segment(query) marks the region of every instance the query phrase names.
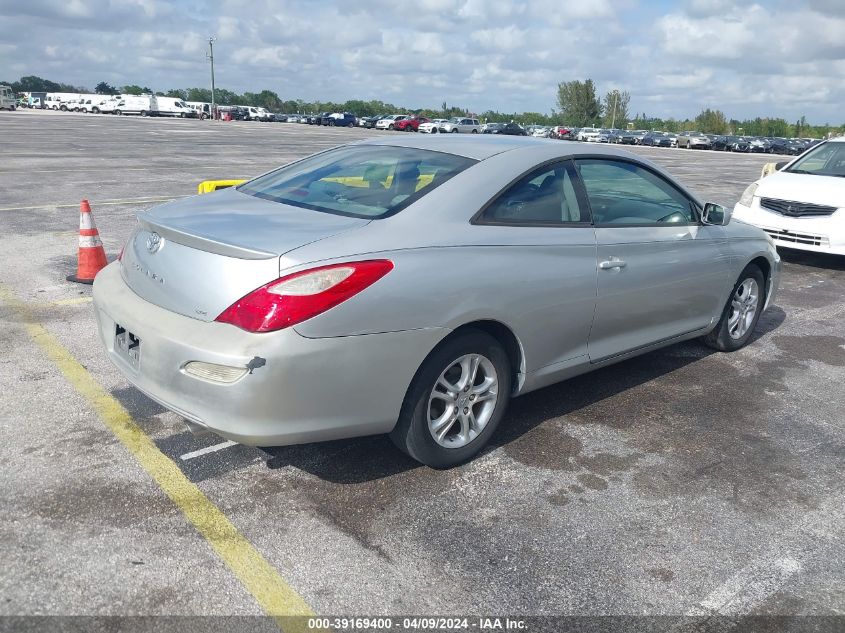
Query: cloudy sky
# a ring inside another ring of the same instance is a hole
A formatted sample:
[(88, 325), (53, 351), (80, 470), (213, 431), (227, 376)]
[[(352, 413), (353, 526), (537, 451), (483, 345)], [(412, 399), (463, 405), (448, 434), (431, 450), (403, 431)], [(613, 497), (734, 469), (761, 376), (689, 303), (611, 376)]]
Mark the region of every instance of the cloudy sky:
[(11, 81), (28, 74), (91, 87), (103, 80), (115, 85), (137, 83), (157, 90), (208, 85), (207, 38), (214, 34), (217, 85), (237, 91), (271, 89), (284, 98), (335, 100), (378, 98), (406, 106), (437, 107), (444, 101), (476, 110), (549, 112), (555, 106), (556, 86), (562, 80), (593, 78), (602, 93), (615, 87), (632, 93), (631, 110), (661, 117), (695, 116), (703, 107), (720, 108), (730, 117), (781, 116), (793, 121), (805, 114), (809, 122), (841, 124), (845, 119), (845, 0), (772, 0), (756, 3), (739, 0), (586, 0), (566, 3), (557, 0), (217, 0), (0, 0), (0, 79)]

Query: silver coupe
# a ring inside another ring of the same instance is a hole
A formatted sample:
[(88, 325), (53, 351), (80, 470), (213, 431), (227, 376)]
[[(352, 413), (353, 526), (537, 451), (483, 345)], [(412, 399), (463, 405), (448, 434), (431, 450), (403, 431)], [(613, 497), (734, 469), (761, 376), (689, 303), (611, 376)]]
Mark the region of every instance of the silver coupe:
[(487, 443), (503, 419), (510, 398), (653, 349), (698, 336), (722, 352), (744, 347), (777, 289), (781, 263), (771, 240), (761, 229), (732, 220), (729, 209), (701, 201), (659, 167), (639, 157), (607, 146), (483, 135), (409, 135), (349, 144), (310, 156), (231, 189), (167, 203), (142, 213), (118, 260), (99, 273), (93, 288), (100, 335), (111, 359), (134, 386), (187, 420), (189, 425), (246, 444), (268, 447), (388, 432), (398, 447), (430, 467), (449, 467), (470, 459)]

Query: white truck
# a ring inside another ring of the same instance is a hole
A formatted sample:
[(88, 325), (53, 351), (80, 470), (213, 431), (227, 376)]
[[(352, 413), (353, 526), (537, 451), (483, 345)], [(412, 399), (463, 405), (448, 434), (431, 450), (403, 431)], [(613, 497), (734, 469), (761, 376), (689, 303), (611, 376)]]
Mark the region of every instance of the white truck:
[(47, 92), (22, 92), (22, 98), (18, 101), (21, 107), (36, 109), (40, 109), (43, 107)]
[(206, 102), (189, 102), (185, 102), (187, 106), (195, 111), (198, 118), (202, 120), (206, 119), (211, 117), (211, 104)]
[(0, 85), (0, 110), (7, 109), (13, 112), (16, 108), (16, 100), (14, 94), (9, 86), (4, 85)]
[(253, 121), (267, 121), (271, 120), (271, 113), (262, 107), (248, 106), (239, 106), (246, 110), (246, 119)]
[(73, 102), (77, 102), (86, 95), (78, 93), (62, 93), (47, 93), (45, 99), (45, 107), (49, 109), (65, 111), (69, 110), (69, 105)]
[(114, 108), (114, 97), (106, 95), (100, 95), (92, 96), (90, 95), (78, 102), (78, 112), (94, 113), (95, 114), (112, 112)]
[(157, 97), (154, 95), (130, 95), (121, 95), (119, 100), (115, 103), (113, 111), (115, 115), (133, 114), (143, 116), (154, 116), (158, 114), (158, 108)]

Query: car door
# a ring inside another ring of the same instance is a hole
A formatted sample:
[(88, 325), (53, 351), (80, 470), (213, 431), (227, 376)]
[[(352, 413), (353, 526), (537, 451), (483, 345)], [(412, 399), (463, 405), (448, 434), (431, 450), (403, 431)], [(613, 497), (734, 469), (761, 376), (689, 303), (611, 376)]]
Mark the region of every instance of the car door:
[(505, 290), (496, 302), (507, 307), (507, 323), (517, 332), (525, 352), (526, 371), (551, 375), (587, 360), (587, 342), (595, 308), (596, 279), (595, 262), (595, 237), (584, 200), (576, 193), (574, 164), (569, 160), (557, 160), (534, 169), (514, 182), (482, 209), (474, 222), (480, 232), (479, 239), (486, 244), (496, 244), (500, 275), (494, 283)]
[(684, 192), (661, 175), (640, 163), (619, 158), (587, 158), (577, 160), (578, 174), (589, 204), (597, 241), (597, 298), (595, 318), (589, 339), (589, 358), (595, 362), (706, 328), (719, 315), (724, 301), (731, 257), (722, 227), (701, 225), (695, 202)]

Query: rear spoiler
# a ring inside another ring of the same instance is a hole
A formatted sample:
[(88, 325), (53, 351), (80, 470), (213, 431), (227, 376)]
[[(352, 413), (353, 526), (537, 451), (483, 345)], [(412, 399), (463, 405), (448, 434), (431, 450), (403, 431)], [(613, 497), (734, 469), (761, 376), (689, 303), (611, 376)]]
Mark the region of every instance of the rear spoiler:
[(147, 213), (139, 213), (137, 217), (140, 226), (148, 231), (155, 232), (165, 238), (182, 245), (216, 254), (240, 259), (255, 260), (274, 258), (278, 258), (279, 254), (223, 242), (213, 238), (192, 233), (188, 233), (175, 228), (164, 225)]

